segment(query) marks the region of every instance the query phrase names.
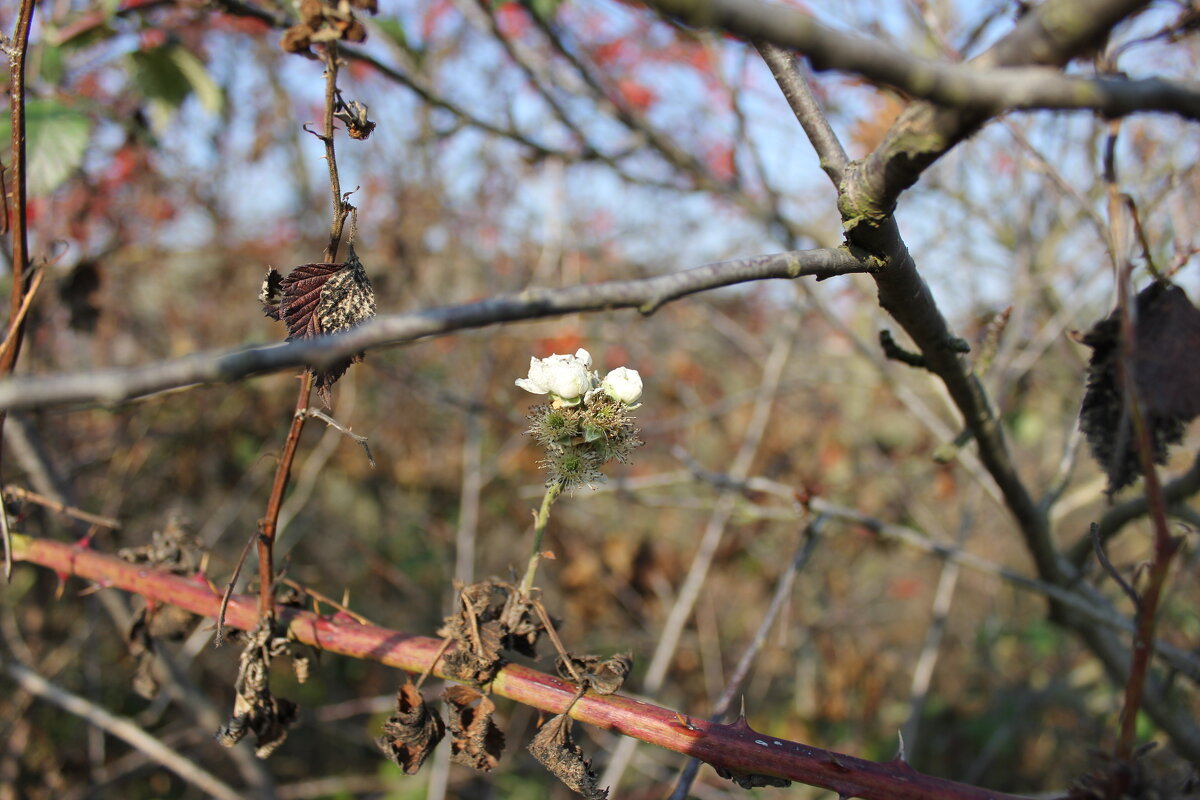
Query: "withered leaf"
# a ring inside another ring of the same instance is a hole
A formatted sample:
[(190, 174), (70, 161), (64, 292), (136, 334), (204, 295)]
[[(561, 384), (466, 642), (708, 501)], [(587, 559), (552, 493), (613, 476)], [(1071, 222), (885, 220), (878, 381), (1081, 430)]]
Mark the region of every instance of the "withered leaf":
[(532, 656), (536, 654), (536, 644), (542, 630), (541, 623), (536, 618), (532, 603), (522, 597), (520, 591), (510, 584), (488, 580), (465, 586), (459, 593), (459, 611), (445, 618), (438, 634), (453, 641), (456, 646), (446, 654), (442, 663), (447, 675), (457, 680), (478, 684), (488, 683), (503, 664), (501, 652), (506, 649)]
[(179, 520), (171, 519), (162, 531), (154, 531), (148, 544), (118, 549), (118, 557), (133, 564), (143, 564), (179, 575), (191, 575), (198, 571), (204, 555), (204, 548)]
[(529, 753), (568, 787), (588, 800), (606, 800), (609, 789), (600, 789), (597, 784), (598, 778), (591, 768), (591, 762), (583, 756), (582, 750), (575, 743), (571, 735), (572, 719), (564, 715), (557, 715), (543, 725), (528, 746)]
[(298, 7), (300, 22), (285, 31), (280, 47), (286, 52), (305, 52), (312, 44), (342, 40), (361, 43), (367, 37), (365, 28), (350, 9), (364, 10), (373, 14), (377, 12), (377, 0), (352, 0), (348, 3), (324, 0), (300, 0)]
[(296, 722), (299, 708), (294, 702), (273, 696), (269, 685), (270, 663), (272, 658), (288, 654), (290, 643), (285, 637), (275, 636), (270, 624), (262, 624), (247, 636), (244, 649), (240, 657), (238, 674), (234, 686), (236, 694), (233, 712), (229, 723), (217, 732), (216, 739), (223, 746), (232, 747), (250, 731), (256, 735), (256, 756), (266, 758), (278, 748), (286, 738), (288, 730)]
[[(376, 304), (373, 289), (362, 264), (351, 245), (346, 263), (316, 263), (297, 266), (283, 278), (273, 269), (268, 272), (260, 290), (259, 299), (267, 316), (286, 323), (288, 341), (344, 332), (375, 316)], [(330, 387), (343, 375), (350, 364), (362, 360), (362, 353), (319, 370), (311, 370), (316, 378), (316, 388), (326, 404), (330, 403)]]
[(742, 788), (747, 789), (763, 787), (786, 787), (791, 785), (792, 781), (782, 778), (766, 775), (750, 773), (742, 773), (719, 766), (713, 765), (718, 777), (732, 781)]
[(94, 330), (101, 312), (100, 296), (103, 274), (98, 263), (92, 260), (84, 260), (76, 264), (59, 287), (59, 297), (67, 307), (70, 315), (68, 324), (72, 329), (90, 332)]
[[(1135, 341), (1130, 360), (1135, 384), (1151, 438), (1155, 463), (1166, 462), (1169, 446), (1180, 442), (1187, 423), (1200, 413), (1200, 361), (1195, 357), (1200, 350), (1200, 313), (1180, 288), (1165, 281), (1155, 281), (1136, 296)], [(1094, 325), (1080, 340), (1093, 350), (1088, 369), (1087, 386), (1080, 413), (1080, 424), (1094, 457), (1107, 474), (1110, 495), (1134, 481), (1142, 472), (1131, 422), (1128, 418), (1121, 380), (1121, 316), (1119, 310)]]
[(407, 774), (415, 775), (445, 734), (445, 725), (440, 715), (426, 703), (425, 699), (412, 683), (407, 682), (396, 692), (396, 712), (384, 723), (383, 736), (377, 739), (377, 744), (383, 752)]
[[(568, 652), (566, 655), (575, 671), (582, 679), (586, 687), (602, 695), (610, 695), (619, 691), (632, 668), (632, 657), (628, 654), (620, 654), (607, 659), (594, 655), (577, 656)], [(559, 676), (567, 680), (574, 680), (573, 674), (561, 654), (556, 659), (555, 665)]]
[(442, 696), (449, 709), (448, 726), (451, 736), (451, 761), (483, 771), (491, 771), (496, 767), (505, 745), (505, 737), (494, 721), (495, 705), (488, 697), (469, 687), (454, 685), (447, 687)]

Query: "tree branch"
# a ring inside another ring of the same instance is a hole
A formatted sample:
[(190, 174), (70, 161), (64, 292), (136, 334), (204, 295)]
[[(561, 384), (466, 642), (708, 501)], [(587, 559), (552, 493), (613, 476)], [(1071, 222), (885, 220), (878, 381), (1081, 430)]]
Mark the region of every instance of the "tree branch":
[(44, 407), (83, 403), (116, 403), (158, 392), (195, 385), (231, 382), (244, 377), (304, 365), (321, 367), (364, 351), (499, 323), (559, 316), (570, 313), (635, 308), (647, 315), (667, 303), (695, 293), (751, 281), (815, 276), (819, 279), (850, 273), (869, 272), (877, 266), (873, 258), (861, 257), (849, 247), (780, 253), (722, 262), (651, 278), (580, 285), (555, 290), (534, 288), (473, 303), (380, 316), (344, 334), (227, 351), (205, 352), (131, 368), (99, 369), (49, 376), (15, 378), (0, 382), (0, 409)]
[[(1012, 796), (921, 774), (902, 761), (874, 762), (758, 733), (744, 724), (720, 725), (619, 695), (586, 695), (572, 706), (578, 688), (558, 678), (513, 663), (503, 668), (489, 686), (490, 693), (557, 715), (571, 706), (570, 716), (576, 720), (685, 754), (738, 773), (768, 775), (796, 781), (867, 800), (900, 800), (919, 796), (928, 800), (1019, 800)], [(221, 598), (206, 582), (162, 572), (72, 545), (18, 535), (14, 542), (16, 559), (175, 605), (207, 617), (215, 616)], [(436, 660), (443, 641), (382, 628), (330, 619), (290, 607), (278, 607), (277, 618), (295, 640), (334, 654), (375, 661), (413, 673), (423, 673)], [(229, 606), (227, 618), (231, 626), (250, 630), (259, 623), (254, 597), (236, 596)], [(447, 678), (439, 669), (432, 674)]]
[[(956, 64), (915, 56), (888, 43), (849, 34), (822, 25), (796, 7), (745, 0), (646, 0), (647, 4), (686, 23), (701, 27), (716, 27), (741, 36), (802, 52), (817, 70), (836, 70), (857, 74), (877, 83), (944, 107), (980, 112), (990, 117), (1007, 110), (1051, 109), (1066, 110), (1092, 109), (1114, 118), (1140, 112), (1165, 112), (1200, 121), (1200, 83), (1173, 81), (1156, 78), (1135, 80), (1119, 77), (1082, 77), (1062, 75), (1057, 69), (1039, 66), (1018, 67), (996, 64), (994, 68), (982, 68), (980, 64)], [(1042, 39), (1048, 63), (1057, 65), (1054, 53), (1068, 42), (1064, 39), (1029, 36)], [(1087, 5), (1122, 9), (1106, 29), (1130, 12), (1130, 4), (1104, 3), (1079, 3), (1079, 14), (1088, 13)]]

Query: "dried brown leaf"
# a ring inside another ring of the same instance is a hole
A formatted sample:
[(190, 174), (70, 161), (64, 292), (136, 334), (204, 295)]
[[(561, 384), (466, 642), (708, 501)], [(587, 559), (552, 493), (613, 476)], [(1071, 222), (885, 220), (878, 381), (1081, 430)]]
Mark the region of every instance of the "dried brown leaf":
[[(1183, 290), (1165, 281), (1156, 281), (1137, 295), (1135, 309), (1135, 346), (1130, 358), (1135, 384), (1151, 438), (1155, 463), (1165, 463), (1169, 446), (1180, 442), (1187, 423), (1200, 413), (1200, 363), (1195, 354), (1200, 351), (1200, 310), (1191, 304)], [(1142, 472), (1121, 383), (1121, 314), (1116, 310), (1082, 336), (1081, 341), (1093, 350), (1088, 369), (1087, 387), (1080, 411), (1080, 427), (1087, 437), (1093, 456), (1108, 475), (1108, 492), (1113, 493), (1134, 481)]]
[[(628, 654), (620, 654), (607, 659), (594, 655), (577, 656), (568, 652), (566, 656), (570, 661), (570, 665), (582, 679), (586, 687), (602, 695), (610, 695), (619, 691), (632, 668), (632, 657)], [(561, 654), (556, 659), (555, 665), (559, 676), (567, 680), (575, 680), (574, 675)]]
[(536, 655), (536, 644), (542, 630), (532, 604), (522, 597), (518, 589), (507, 583), (488, 580), (463, 587), (459, 594), (460, 611), (445, 618), (438, 634), (453, 641), (456, 645), (445, 656), (442, 663), (446, 674), (456, 680), (477, 684), (488, 683), (504, 663), (501, 654), (505, 649), (531, 656)]
[(407, 774), (411, 775), (416, 773), (445, 734), (445, 724), (436, 710), (430, 707), (414, 685), (406, 682), (396, 693), (396, 711), (384, 724), (384, 735), (376, 741), (382, 751)]
[(487, 696), (467, 686), (454, 685), (447, 688), (442, 696), (449, 709), (448, 726), (451, 736), (451, 761), (483, 771), (491, 771), (496, 767), (505, 745), (505, 737), (494, 721), (495, 705)]
[[(260, 290), (259, 299), (267, 316), (285, 322), (289, 340), (308, 338), (344, 332), (370, 319), (377, 312), (374, 291), (361, 262), (351, 246), (346, 263), (316, 263), (297, 266), (281, 279), (275, 270), (269, 270)], [(331, 401), (330, 388), (343, 375), (350, 364), (362, 360), (362, 353), (313, 372), (317, 391), (328, 406)]]
[(284, 637), (274, 635), (271, 625), (262, 624), (246, 637), (246, 644), (240, 657), (238, 674), (234, 686), (236, 694), (233, 712), (229, 723), (217, 732), (216, 739), (223, 746), (232, 747), (248, 733), (254, 733), (256, 738), (256, 756), (266, 758), (282, 744), (290, 727), (296, 723), (299, 707), (294, 702), (273, 696), (269, 686), (270, 665), (272, 658), (289, 655), (290, 642)]
[(179, 520), (171, 519), (162, 531), (154, 531), (148, 544), (118, 549), (118, 557), (133, 564), (143, 564), (179, 575), (192, 575), (199, 571), (205, 552), (203, 547)]
[(575, 743), (571, 735), (572, 719), (564, 715), (559, 715), (552, 718), (543, 725), (528, 746), (529, 752), (544, 766), (568, 787), (588, 800), (606, 800), (609, 789), (600, 789), (597, 784), (598, 778), (591, 768), (591, 762), (583, 756), (582, 750)]

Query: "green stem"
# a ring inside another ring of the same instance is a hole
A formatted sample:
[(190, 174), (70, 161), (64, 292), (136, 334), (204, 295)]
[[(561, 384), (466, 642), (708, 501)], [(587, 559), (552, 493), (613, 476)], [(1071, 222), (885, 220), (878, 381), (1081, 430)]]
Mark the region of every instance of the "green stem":
[(520, 586), (521, 595), (528, 595), (533, 586), (536, 572), (542, 553), (541, 549), (543, 537), (548, 523), (551, 506), (561, 493), (564, 485), (556, 480), (548, 486), (540, 508), (536, 515), (532, 550), (526, 571)]

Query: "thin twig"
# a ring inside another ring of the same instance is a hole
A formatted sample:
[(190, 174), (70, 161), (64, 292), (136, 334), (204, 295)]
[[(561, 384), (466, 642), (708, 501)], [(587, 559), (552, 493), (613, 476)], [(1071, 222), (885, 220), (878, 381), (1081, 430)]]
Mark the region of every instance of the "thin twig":
[(44, 269), (36, 269), (33, 274), (29, 287), (15, 315), (9, 324), (8, 330), (4, 339), (0, 346), (0, 364), (4, 361), (10, 349), (14, 347), (18, 337), (23, 329), (26, 317), (33, 300), (41, 286), (45, 275)]
[(63, 709), (105, 732), (122, 740), (173, 772), (186, 782), (196, 787), (209, 796), (226, 800), (240, 800), (244, 795), (163, 743), (160, 738), (152, 736), (129, 719), (118, 717), (87, 699), (66, 690), (52, 683), (24, 664), (0, 662), (4, 672), (24, 690)]
[(84, 402), (114, 403), (185, 386), (236, 381), (250, 375), (312, 365), (318, 368), (340, 361), (357, 353), (505, 322), (551, 318), (579, 312), (606, 312), (629, 307), (649, 315), (668, 303), (696, 293), (758, 280), (793, 279), (810, 276), (822, 279), (845, 274), (870, 272), (883, 264), (848, 247), (801, 250), (729, 260), (649, 278), (584, 284), (558, 289), (531, 288), (470, 303), (376, 317), (344, 333), (277, 344), (202, 353), (130, 368), (93, 369), (54, 376), (23, 377), (0, 380), (0, 409), (45, 408)]
[(759, 53), (770, 69), (784, 96), (817, 154), (822, 168), (835, 187), (839, 185), (849, 158), (820, 107), (807, 78), (798, 64), (794, 55), (773, 44), (759, 41), (754, 43)]
[[(707, 578), (710, 567), (735, 509), (736, 491), (725, 489), (720, 492), (697, 546), (692, 562), (664, 623), (653, 655), (643, 680), (643, 690), (651, 696), (662, 687), (680, 639)], [(764, 368), (757, 402), (730, 468), (730, 475), (737, 480), (745, 480), (766, 432), (784, 369), (790, 357), (799, 321), (799, 314), (793, 311), (782, 320)], [(618, 744), (599, 783), (616, 788), (633, 755), (636, 742), (627, 738)]]
[(285, 493), (306, 416), (306, 412), (314, 381), (312, 370), (306, 370), (300, 378), (300, 387), (285, 444), (277, 465), (272, 487), (264, 517), (259, 520), (257, 541), (259, 561), (259, 572), (260, 612), (264, 620), (268, 620), (273, 613), (274, 604), (273, 597), (274, 568), (273, 563), (273, 549), (277, 524)]
[(1089, 528), (1089, 532), (1097, 558), (1107, 573), (1111, 576), (1121, 589), (1130, 599), (1135, 610), (1140, 608), (1141, 600), (1133, 587), (1129, 584), (1112, 563), (1108, 557), (1103, 544), (1099, 536), (1099, 527), (1097, 523), (1092, 523)]
[[(1168, 529), (1166, 504), (1154, 457), (1154, 448), (1136, 377), (1137, 326), (1133, 317), (1135, 305), (1130, 296), (1133, 266), (1126, 253), (1123, 211), (1135, 210), (1119, 190), (1116, 160), (1116, 144), (1120, 129), (1120, 120), (1111, 120), (1106, 142), (1103, 170), (1108, 196), (1109, 220), (1116, 257), (1114, 262), (1120, 325), (1120, 337), (1117, 367), (1121, 388), (1123, 433), (1126, 418), (1132, 429), (1133, 441), (1143, 475), (1144, 492), (1154, 533), (1153, 555), (1144, 591), (1135, 601), (1136, 621), (1117, 742), (1113, 751), (1117, 759), (1130, 761), (1135, 749), (1137, 715), (1142, 706), (1155, 640), (1158, 606), (1172, 559), (1179, 546), (1179, 540), (1173, 539)], [(1123, 453), (1126, 445), (1119, 443), (1115, 453)], [(1098, 532), (1093, 528), (1093, 534), (1099, 542)]]
[[(328, 605), (340, 612), (353, 619), (360, 624), (369, 625), (374, 623), (363, 615), (350, 609), (346, 604), (335, 600), (320, 592), (305, 586), (289, 578), (282, 578), (279, 582), (289, 587), (308, 596), (314, 600), (314, 606), (318, 602)], [(314, 607), (314, 613), (319, 613), (319, 609)]]
[(372, 469), (376, 468), (376, 463), (372, 455), (368, 442), (368, 437), (355, 434), (348, 428), (344, 427), (331, 417), (318, 409), (308, 408), (304, 413), (309, 417), (318, 419), (326, 423), (330, 427), (338, 431), (358, 444), (363, 447), (369, 464)]
[[(738, 694), (766, 640), (770, 630), (790, 597), (796, 575), (802, 570), (815, 548), (821, 530), (826, 520), (825, 515), (819, 515), (806, 525), (802, 533), (801, 541), (789, 565), (779, 578), (771, 601), (753, 636), (743, 652), (721, 695), (714, 705), (710, 721), (720, 722)], [(686, 800), (701, 764), (699, 759), (691, 758), (683, 769), (669, 800)]]
[(120, 522), (115, 519), (98, 515), (61, 503), (54, 499), (16, 485), (8, 485), (3, 488), (3, 494), (16, 500), (27, 502), (42, 506), (60, 514), (94, 525), (116, 530), (122, 527)]
[[(12, 185), (11, 191), (12, 205), (6, 208), (6, 217), (11, 237), (11, 280), (10, 313), (4, 346), (0, 351), (0, 379), (11, 374), (18, 358), (23, 340), (26, 304), (25, 273), (29, 265), (26, 178), (26, 151), (25, 76), (29, 37), (36, 0), (22, 0), (14, 35), (6, 50), (9, 56), (10, 136)], [(4, 574), (6, 583), (11, 577), (12, 563), (12, 544), (5, 507), (0, 500), (0, 537), (4, 552)], [(3, 456), (3, 428), (7, 411), (0, 409), (0, 464)]]

